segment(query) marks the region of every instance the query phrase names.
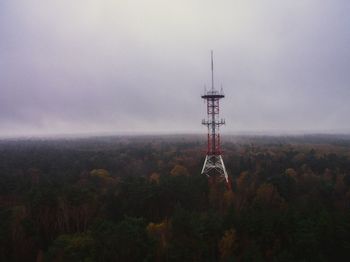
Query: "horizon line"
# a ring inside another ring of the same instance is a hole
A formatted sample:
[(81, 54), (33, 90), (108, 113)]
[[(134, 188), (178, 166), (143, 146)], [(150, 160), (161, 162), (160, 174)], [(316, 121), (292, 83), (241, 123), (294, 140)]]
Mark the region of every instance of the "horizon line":
[[(206, 136), (206, 134), (201, 132), (179, 131), (172, 132), (166, 131), (151, 132), (151, 131), (140, 132), (136, 131), (125, 131), (121, 132), (83, 132), (61, 133), (36, 134), (20, 135), (0, 135), (0, 140), (10, 140), (17, 139), (21, 140), (30, 139), (52, 139), (75, 138), (82, 138), (105, 137), (115, 137), (119, 136), (124, 137), (157, 136), (178, 136), (185, 135), (194, 136), (192, 135), (201, 136)], [(316, 130), (285, 131), (267, 130), (265, 131), (228, 131), (220, 133), (224, 136), (246, 136), (250, 137), (257, 136), (283, 137), (304, 136), (313, 136), (317, 135), (322, 136), (350, 136), (350, 130), (332, 130), (318, 131)]]

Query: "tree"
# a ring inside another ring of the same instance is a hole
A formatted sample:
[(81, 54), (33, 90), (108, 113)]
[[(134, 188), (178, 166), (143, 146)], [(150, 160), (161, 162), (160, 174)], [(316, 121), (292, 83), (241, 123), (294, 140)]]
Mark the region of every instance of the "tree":
[(91, 233), (81, 233), (83, 234), (64, 235), (60, 235), (54, 242), (50, 247), (45, 257), (46, 260), (51, 261), (63, 262), (68, 261), (74, 262), (76, 261), (91, 262), (96, 260), (97, 256), (95, 249), (95, 244), (94, 240), (90, 234)]
[(219, 247), (221, 258), (224, 260), (226, 260), (233, 256), (238, 247), (238, 239), (237, 234), (235, 229), (232, 229), (225, 231), (224, 235), (220, 241), (219, 243)]
[(154, 256), (154, 243), (147, 234), (145, 221), (141, 218), (125, 217), (122, 221), (117, 224), (109, 221), (102, 221), (93, 227), (93, 235), (96, 241), (96, 251), (98, 254), (98, 261), (151, 261)]
[(188, 172), (187, 168), (181, 165), (175, 165), (173, 169), (171, 170), (170, 174), (173, 176), (189, 176), (189, 172)]
[(147, 231), (150, 237), (156, 241), (157, 242), (156, 253), (156, 258), (154, 258), (158, 261), (164, 261), (167, 251), (171, 234), (171, 225), (169, 221), (165, 220), (160, 223), (149, 223), (147, 227)]

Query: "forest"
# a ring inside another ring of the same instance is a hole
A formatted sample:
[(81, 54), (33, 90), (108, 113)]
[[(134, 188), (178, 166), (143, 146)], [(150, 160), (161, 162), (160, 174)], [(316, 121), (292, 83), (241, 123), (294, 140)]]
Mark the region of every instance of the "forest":
[(224, 159), (232, 186), (230, 190), (220, 178), (208, 178), (200, 174), (205, 154), (205, 137), (196, 135), (152, 135), (146, 136), (109, 136), (78, 138), (6, 139), (0, 140), (0, 261), (136, 261), (337, 261), (350, 261), (350, 135), (268, 136), (223, 136)]

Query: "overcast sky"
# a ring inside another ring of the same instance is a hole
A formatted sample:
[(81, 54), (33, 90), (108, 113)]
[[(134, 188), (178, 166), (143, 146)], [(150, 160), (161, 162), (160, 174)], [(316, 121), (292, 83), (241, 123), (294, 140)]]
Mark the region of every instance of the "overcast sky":
[(0, 136), (113, 132), (117, 133), (134, 132), (178, 132), (205, 133), (206, 129), (200, 123), (205, 114), (205, 106), (200, 97), (205, 85), (210, 86), (210, 50), (214, 49), (215, 79), (217, 87), (223, 86), (226, 96), (222, 103), (222, 117), (227, 118), (223, 132), (350, 132), (350, 0), (344, 0), (160, 0), (0, 0)]

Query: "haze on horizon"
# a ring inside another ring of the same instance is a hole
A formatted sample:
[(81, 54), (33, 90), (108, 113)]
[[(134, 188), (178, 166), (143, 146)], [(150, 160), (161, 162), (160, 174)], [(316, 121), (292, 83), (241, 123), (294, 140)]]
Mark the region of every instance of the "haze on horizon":
[(153, 0), (51, 0), (2, 0), (0, 7), (0, 136), (11, 136), (90, 133), (206, 133), (200, 123), (205, 114), (205, 106), (200, 97), (205, 85), (210, 86), (210, 50), (214, 49), (215, 78), (217, 87), (223, 86), (226, 96), (222, 103), (222, 115), (228, 124), (221, 130), (226, 133), (253, 132), (289, 133), (336, 132), (349, 133), (350, 91), (350, 0), (305, 0), (301, 1), (257, 0), (179, 0), (175, 1)]

